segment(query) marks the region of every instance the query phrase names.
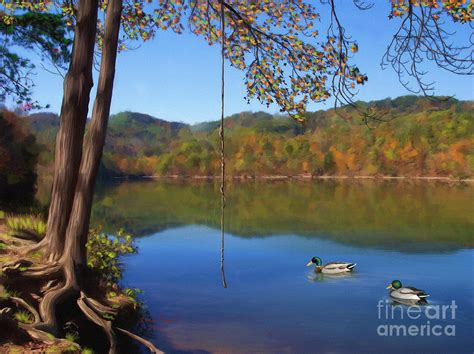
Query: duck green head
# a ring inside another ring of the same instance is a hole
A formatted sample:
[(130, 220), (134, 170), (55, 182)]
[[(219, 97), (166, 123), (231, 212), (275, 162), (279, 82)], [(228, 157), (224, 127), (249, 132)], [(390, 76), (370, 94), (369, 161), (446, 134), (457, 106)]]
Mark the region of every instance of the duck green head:
[(317, 266), (321, 266), (322, 264), (322, 262), (320, 258), (318, 257), (313, 257), (307, 264), (306, 266), (312, 266), (310, 265), (315, 264)]
[(387, 289), (400, 289), (402, 286), (401, 282), (398, 280), (393, 280), (387, 287)]

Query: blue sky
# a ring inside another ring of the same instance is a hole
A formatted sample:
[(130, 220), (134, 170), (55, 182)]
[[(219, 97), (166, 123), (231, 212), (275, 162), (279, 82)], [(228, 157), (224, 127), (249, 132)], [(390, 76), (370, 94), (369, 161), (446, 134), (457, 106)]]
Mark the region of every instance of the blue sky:
[[(143, 44), (139, 49), (118, 54), (115, 85), (111, 113), (128, 110), (146, 113), (162, 119), (192, 123), (218, 119), (220, 112), (220, 61), (219, 48), (210, 46), (201, 38), (188, 33), (178, 35), (171, 32), (160, 31), (153, 40)], [(367, 73), (369, 80), (361, 89), (357, 98), (363, 100), (372, 100), (409, 94), (400, 84), (396, 75), (389, 67), (383, 71), (380, 67), (381, 58), (400, 20), (388, 20), (389, 1), (377, 0), (374, 8), (365, 12), (357, 11), (350, 0), (338, 0), (340, 14), (348, 32), (359, 43), (359, 52), (354, 59), (361, 70)], [(226, 115), (246, 111), (260, 111), (279, 112), (276, 106), (267, 107), (253, 100), (250, 105), (243, 99), (245, 92), (242, 72), (228, 66), (226, 70)], [(459, 99), (472, 99), (474, 89), (472, 77), (460, 76), (429, 66), (431, 78), (436, 81), (436, 93), (442, 95), (454, 95)], [(50, 111), (59, 113), (62, 96), (62, 78), (39, 69), (34, 79), (36, 85), (33, 97), (45, 106), (48, 102), (51, 106)], [(322, 104), (310, 104), (308, 110), (328, 109), (332, 107), (332, 101)], [(469, 26), (463, 26), (458, 33), (458, 37), (467, 37), (470, 32)], [(321, 18), (327, 17), (329, 7), (318, 5)], [(326, 32), (322, 23), (319, 29), (321, 33)]]

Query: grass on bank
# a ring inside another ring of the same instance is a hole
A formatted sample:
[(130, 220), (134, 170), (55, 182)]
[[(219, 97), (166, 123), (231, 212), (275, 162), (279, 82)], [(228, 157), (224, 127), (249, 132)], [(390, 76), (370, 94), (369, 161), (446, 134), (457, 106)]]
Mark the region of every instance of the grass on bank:
[[(99, 228), (90, 230), (87, 246), (87, 264), (93, 276), (90, 281), (97, 282), (97, 290), (103, 293), (104, 299), (113, 308), (125, 313), (139, 311), (140, 305), (138, 299), (139, 289), (120, 289), (118, 282), (122, 276), (123, 266), (120, 257), (137, 252), (133, 236), (120, 229), (116, 234), (107, 234)], [(46, 222), (38, 215), (4, 215), (5, 219), (5, 234), (1, 236), (7, 239), (33, 233), (41, 237), (30, 239), (39, 240), (46, 234)], [(55, 351), (56, 346), (45, 347), (45, 353), (71, 351), (77, 352), (77, 348), (74, 344), (80, 345), (79, 333), (66, 333), (65, 339), (71, 343), (70, 347), (61, 348), (61, 351)], [(11, 296), (22, 297), (14, 294), (22, 294), (22, 288), (6, 289), (2, 283), (4, 279), (0, 275), (0, 303), (7, 304)], [(33, 315), (27, 311), (18, 308), (8, 316), (15, 322), (27, 324), (33, 322)], [(8, 243), (0, 240), (0, 249), (2, 253), (0, 257), (0, 265), (11, 260)], [(41, 253), (29, 254), (28, 259), (35, 263), (41, 262)], [(8, 342), (6, 347), (0, 346), (0, 352), (7, 347), (13, 350), (21, 348)], [(115, 316), (107, 314), (100, 314), (104, 319), (112, 321), (116, 320)], [(93, 349), (83, 348), (82, 353), (93, 353)], [(26, 267), (20, 267), (19, 271), (25, 271)], [(119, 321), (124, 321), (123, 317)], [(23, 351), (28, 348), (23, 347)]]
[(33, 323), (33, 318), (31, 314), (27, 311), (21, 310), (19, 311), (17, 311), (14, 315), (14, 317), (18, 322), (26, 324), (30, 324)]
[(42, 238), (46, 233), (46, 223), (40, 215), (6, 215), (6, 225), (8, 229), (10, 234), (23, 235), (21, 234), (28, 233), (34, 235), (38, 238)]

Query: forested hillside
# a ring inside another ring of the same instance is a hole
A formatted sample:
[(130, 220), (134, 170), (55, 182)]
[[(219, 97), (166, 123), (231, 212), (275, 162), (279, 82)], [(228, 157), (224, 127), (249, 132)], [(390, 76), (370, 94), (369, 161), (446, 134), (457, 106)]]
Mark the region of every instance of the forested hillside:
[(27, 132), (21, 127), (21, 119), (11, 112), (5, 111), (0, 111), (0, 208), (7, 204), (13, 204), (31, 199), (34, 195), (36, 180), (35, 168), (40, 147), (36, 144), (35, 137)]
[[(316, 175), (379, 175), (402, 176), (443, 176), (466, 177), (474, 174), (474, 105), (473, 101), (439, 100), (428, 100), (414, 96), (404, 96), (399, 98), (363, 103), (382, 115), (384, 122), (373, 121), (365, 124), (357, 112), (349, 108), (308, 113), (306, 124), (296, 123), (286, 116), (244, 112), (225, 119), (226, 132), (227, 173), (236, 176), (281, 175), (311, 174)], [(206, 122), (191, 126), (180, 123), (170, 123), (141, 113), (124, 112), (110, 117), (109, 131), (103, 159), (103, 172), (116, 175), (187, 175), (210, 176), (218, 174), (219, 160), (218, 121)], [(29, 127), (44, 148), (40, 162), (45, 165), (51, 162), (57, 120), (43, 114), (45, 120), (39, 124), (41, 113), (30, 117)]]

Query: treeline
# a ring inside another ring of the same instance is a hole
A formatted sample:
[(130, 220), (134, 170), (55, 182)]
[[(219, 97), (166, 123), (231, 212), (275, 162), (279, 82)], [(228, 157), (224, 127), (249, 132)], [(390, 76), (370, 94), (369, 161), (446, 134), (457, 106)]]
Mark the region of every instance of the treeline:
[[(404, 96), (393, 100), (389, 99), (359, 104), (368, 106), (384, 120), (364, 122), (355, 110), (348, 108), (307, 113), (306, 124), (297, 123), (285, 116), (245, 112), (225, 118), (226, 138), (227, 174), (237, 176), (286, 175), (310, 174), (315, 175), (379, 175), (402, 176), (444, 176), (465, 177), (472, 176), (474, 171), (474, 103), (470, 101), (444, 100), (428, 100), (414, 96)], [(219, 151), (218, 122), (207, 122), (191, 126), (179, 123), (171, 123), (138, 113), (124, 112), (111, 117), (102, 170), (104, 174), (136, 176), (159, 175), (212, 176), (219, 174)], [(49, 124), (50, 129), (38, 128), (39, 116), (32, 116), (30, 124), (38, 139), (50, 148), (46, 150), (52, 153), (51, 129), (56, 129), (55, 124)], [(43, 156), (42, 161), (51, 160)]]
[(22, 126), (22, 122), (16, 114), (6, 111), (0, 111), (0, 207), (8, 207), (17, 203), (31, 200), (34, 196), (36, 180), (36, 174), (35, 170), (40, 149), (34, 136), (26, 131)]

